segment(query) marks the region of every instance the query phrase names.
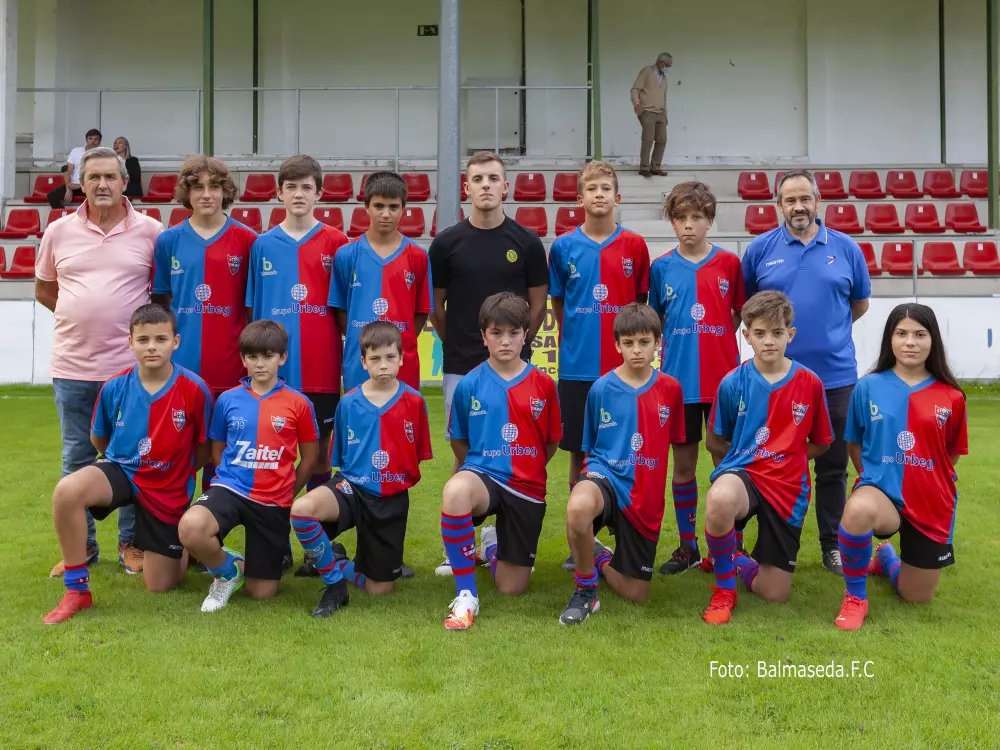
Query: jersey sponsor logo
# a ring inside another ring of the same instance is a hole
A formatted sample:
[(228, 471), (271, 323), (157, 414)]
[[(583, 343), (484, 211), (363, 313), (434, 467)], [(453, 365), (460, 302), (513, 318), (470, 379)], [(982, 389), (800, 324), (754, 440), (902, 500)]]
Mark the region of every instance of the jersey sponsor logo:
[(616, 427), (617, 425), (610, 412), (601, 407), (600, 412), (600, 423), (597, 429)]
[(347, 431), (347, 445), (355, 445), (360, 444), (361, 440), (357, 439), (353, 430), (349, 425)]
[(389, 309), (389, 303), (385, 298), (379, 297), (372, 302), (372, 310), (375, 315), (380, 316), (386, 315)]
[(194, 291), (194, 295), (198, 303), (189, 307), (178, 307), (177, 314), (220, 315), (227, 317), (232, 313), (232, 306), (220, 306), (207, 303), (212, 293), (211, 287), (207, 284), (199, 284)]
[(229, 419), (228, 424), (229, 428), (235, 430), (242, 430), (246, 428), (247, 424), (246, 420), (242, 416), (236, 415)]
[(186, 413), (181, 409), (172, 409), (172, 421), (175, 428), (178, 432), (182, 431), (186, 423)]
[(518, 259), (518, 253), (513, 249), (508, 249), (506, 253), (506, 259), (511, 263), (515, 263)]
[(700, 321), (704, 319), (706, 313), (704, 305), (699, 303), (695, 303), (690, 310), (690, 314), (693, 320)]
[(632, 435), (630, 442), (630, 446), (632, 450), (637, 452), (641, 450), (644, 442), (642, 434), (637, 432)]
[(148, 437), (143, 437), (138, 443), (137, 448), (138, 456), (143, 457), (149, 454), (152, 448), (152, 440)]
[[(233, 465), (251, 469), (277, 469), (284, 451), (284, 445), (276, 449), (262, 443), (254, 447), (251, 441), (235, 441), (238, 448), (237, 455), (233, 461)], [(272, 417), (272, 422), (276, 418)]]
[(741, 392), (738, 407), (738, 412), (737, 416), (746, 416), (746, 408), (742, 393)]
[(641, 454), (641, 450), (644, 444), (644, 437), (640, 432), (636, 432), (631, 436), (630, 443), (631, 453), (627, 459), (619, 460), (609, 460), (608, 463), (613, 467), (620, 467), (631, 466), (636, 467), (645, 466), (652, 470), (658, 466), (660, 459), (655, 457), (647, 457)]
[(412, 421), (403, 421), (404, 434), (409, 443), (413, 443), (415, 439), (414, 431), (414, 427)]
[(705, 318), (706, 310), (704, 306), (700, 303), (695, 303), (690, 309), (689, 313), (694, 322), (694, 326), (684, 327), (676, 327), (672, 329), (672, 335), (678, 336), (704, 333), (720, 337), (726, 334), (726, 326), (722, 325), (707, 325), (700, 322)]
[(181, 263), (177, 258), (172, 256), (171, 259), (171, 268), (170, 275), (175, 275), (184, 273), (184, 271), (181, 267)]
[(598, 284), (593, 287), (592, 293), (595, 300), (602, 302), (607, 299), (609, 292), (608, 287), (603, 284)]
[(661, 405), (658, 405), (657, 409), (658, 411), (659, 423), (662, 428), (666, 423), (669, 418), (670, 414), (670, 407)]
[(336, 484), (336, 488), (342, 493), (346, 495), (353, 495), (353, 488), (349, 481), (344, 479)]
[(878, 421), (883, 419), (883, 415), (879, 412), (879, 408), (874, 402), (870, 400), (869, 403), (869, 407), (870, 417), (872, 422)]
[(387, 472), (384, 471), (388, 466), (390, 462), (390, 456), (387, 451), (379, 449), (374, 452), (371, 457), (371, 463), (375, 470), (370, 475), (370, 477), (358, 477), (354, 480), (361, 485), (369, 481), (375, 483), (402, 483), (406, 481), (406, 472), (399, 473)]
[(360, 282), (358, 281), (356, 271), (352, 271), (352, 277), (351, 288), (357, 288), (361, 286)]
[(729, 280), (721, 277), (717, 277), (719, 290), (722, 297), (726, 296), (729, 290), (730, 286)]
[(912, 432), (905, 430), (897, 434), (897, 444), (900, 449), (904, 451), (909, 451), (913, 449), (915, 444), (915, 438)]
[(501, 429), (501, 437), (508, 443), (512, 443), (517, 440), (519, 433), (518, 426), (509, 422), (503, 425)]
[(290, 291), (290, 295), (294, 301), (290, 307), (282, 308), (272, 308), (271, 315), (276, 316), (294, 314), (317, 314), (322, 317), (327, 316), (327, 305), (315, 305), (305, 302), (308, 295), (308, 289), (306, 285), (298, 283), (291, 287)]
[(163, 461), (146, 458), (152, 450), (152, 442), (148, 436), (141, 439), (137, 445), (137, 456), (126, 458), (120, 461), (121, 465), (134, 466), (138, 468), (145, 468), (163, 471), (167, 471), (172, 467), (172, 462), (168, 461)]
[(784, 461), (785, 455), (771, 451), (764, 446), (770, 437), (770, 429), (766, 426), (759, 427), (754, 435), (754, 445), (749, 448), (738, 448), (733, 451), (734, 455), (749, 455), (754, 458), (761, 459), (770, 459), (777, 464)]
[(620, 305), (606, 304), (604, 302), (609, 295), (608, 287), (604, 284), (598, 284), (593, 287), (592, 292), (595, 302), (589, 307), (579, 307), (575, 308), (575, 312), (580, 314), (599, 313), (610, 313), (617, 314), (624, 306)]
[(374, 452), (371, 457), (371, 463), (377, 470), (381, 471), (388, 466), (390, 459), (389, 453), (387, 451), (379, 449)]
[(285, 425), (286, 421), (286, 417), (273, 415), (271, 417), (271, 424), (275, 432), (280, 432)]
[(308, 297), (308, 289), (306, 285), (298, 283), (293, 285), (290, 291), (292, 298), (297, 302), (302, 302)]
[(530, 407), (532, 416), (534, 420), (537, 420), (546, 405), (546, 400), (530, 397)]
[(669, 283), (665, 283), (664, 288), (665, 298), (668, 303), (676, 299), (676, 292), (673, 287), (670, 286)]
[(799, 425), (802, 421), (808, 410), (808, 405), (797, 403), (793, 401), (792, 404), (792, 413), (794, 424)]
[(632, 277), (633, 269), (633, 258), (626, 258), (622, 257), (622, 263), (623, 271), (626, 278)]
[(779, 258), (774, 260), (766, 262), (764, 267), (771, 267), (782, 264), (785, 262), (783, 258)]
[(240, 256), (227, 255), (227, 261), (228, 265), (231, 275), (236, 275), (240, 268), (242, 261), (242, 257)]
[(122, 414), (119, 409), (116, 419), (115, 426), (118, 427), (124, 427), (125, 423), (122, 418)]
[(533, 458), (537, 457), (538, 453), (537, 448), (533, 446), (526, 447), (517, 445), (515, 441), (517, 440), (519, 434), (519, 430), (516, 424), (508, 422), (501, 427), (500, 433), (504, 443), (500, 449), (486, 449), (482, 451), (482, 456), (494, 458), (504, 456), (529, 456)]
[(943, 428), (948, 419), (952, 413), (952, 410), (942, 407), (935, 406), (935, 416), (939, 428)]
[(408, 270), (404, 270), (404, 281), (408, 290), (411, 288), (415, 281), (415, 274)]
[(324, 270), (327, 274), (331, 274), (334, 259), (332, 255), (326, 254), (321, 254), (320, 257), (321, 263)]
[(572, 279), (580, 278), (581, 275), (578, 271), (576, 265), (571, 261), (567, 262), (569, 272), (570, 272), (569, 278)]
[(935, 459), (927, 459), (911, 453), (915, 446), (915, 437), (912, 432), (905, 430), (897, 434), (896, 442), (900, 450), (894, 454), (883, 455), (882, 460), (882, 464), (900, 464), (904, 466), (912, 466), (926, 469), (928, 471), (933, 471), (935, 466)]
[(212, 291), (210, 286), (207, 284), (199, 284), (195, 289), (194, 294), (196, 299), (200, 302), (206, 302), (211, 296)]
[(470, 410), (469, 417), (478, 416), (483, 416), (487, 414), (487, 410), (483, 408), (480, 401), (473, 396), (470, 403)]
[(768, 427), (764, 426), (756, 431), (754, 438), (755, 442), (758, 446), (762, 446), (766, 443), (770, 436), (770, 431)]
[(268, 276), (272, 276), (277, 274), (277, 270), (274, 270), (273, 263), (262, 256), (261, 259), (261, 271), (260, 276), (263, 277)]

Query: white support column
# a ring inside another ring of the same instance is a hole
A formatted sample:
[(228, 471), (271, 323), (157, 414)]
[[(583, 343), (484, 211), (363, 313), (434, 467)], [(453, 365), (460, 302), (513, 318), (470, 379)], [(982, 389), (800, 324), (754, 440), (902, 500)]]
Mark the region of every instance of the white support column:
[[(54, 88), (57, 84), (57, 72), (59, 47), (57, 15), (58, 5), (57, 0), (32, 0), (34, 16), (35, 44), (34, 88)], [(51, 159), (58, 150), (56, 144), (62, 142), (56, 138), (57, 124), (64, 113), (64, 104), (60, 104), (57, 112), (57, 103), (64, 102), (65, 95), (50, 93), (35, 93), (34, 98), (33, 155), (34, 159)]]
[(17, 51), (18, 27), (17, 17), (18, 0), (0, 0), (0, 80), (2, 84), (0, 88), (0, 196), (3, 200), (12, 199), (15, 193), (16, 148), (16, 122), (18, 56)]

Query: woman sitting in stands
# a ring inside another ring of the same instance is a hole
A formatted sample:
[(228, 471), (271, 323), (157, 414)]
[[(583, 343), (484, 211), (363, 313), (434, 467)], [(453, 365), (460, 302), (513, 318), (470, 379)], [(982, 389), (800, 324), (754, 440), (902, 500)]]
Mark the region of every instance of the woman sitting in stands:
[(127, 198), (132, 199), (139, 198), (143, 196), (141, 168), (138, 159), (132, 155), (129, 142), (125, 137), (120, 136), (115, 139), (113, 146), (115, 152), (124, 160), (128, 174), (128, 181), (125, 188), (124, 194)]

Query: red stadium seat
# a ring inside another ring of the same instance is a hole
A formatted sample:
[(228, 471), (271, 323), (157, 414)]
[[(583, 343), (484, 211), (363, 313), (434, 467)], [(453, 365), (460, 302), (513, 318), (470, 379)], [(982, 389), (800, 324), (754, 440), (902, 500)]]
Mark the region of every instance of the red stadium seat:
[(367, 180), (369, 176), (369, 173), (364, 173), (362, 177), (356, 197), (358, 201), (364, 201), (364, 197), (365, 185)]
[(553, 188), (553, 201), (560, 202), (576, 202), (578, 193), (578, 175), (575, 173), (559, 173), (555, 176)]
[(752, 171), (750, 172), (740, 172), (738, 180), (738, 192), (741, 198), (745, 200), (764, 200), (772, 198), (772, 193), (766, 173), (761, 171)]
[(859, 222), (856, 206), (850, 203), (846, 204), (833, 204), (826, 206), (825, 223), (828, 228), (849, 234), (861, 234), (863, 229)]
[(192, 211), (182, 207), (177, 207), (172, 210), (170, 216), (168, 226), (172, 227), (182, 223), (192, 215)]
[(277, 184), (275, 174), (265, 173), (267, 174), (252, 174), (248, 175), (245, 189), (239, 200), (242, 202), (266, 202), (276, 197), (277, 191)]
[(758, 205), (747, 206), (745, 214), (745, 228), (748, 233), (753, 234), (761, 234), (776, 228), (778, 224), (777, 211), (775, 205), (771, 204)]
[(398, 231), (406, 237), (414, 238), (422, 236), (425, 230), (425, 218), (422, 208), (418, 207), (408, 207), (402, 210), (404, 211), (398, 226)]
[(358, 206), (353, 210), (350, 225), (347, 234), (349, 238), (355, 238), (365, 233), (370, 228), (370, 218), (366, 210), (363, 206)]
[(893, 197), (899, 199), (906, 199), (923, 197), (923, 192), (917, 182), (915, 172), (908, 170), (896, 170), (887, 172), (886, 185), (886, 191)]
[(333, 173), (324, 175), (323, 182), (323, 188), (318, 202), (345, 202), (350, 200), (353, 194), (353, 181), (350, 174), (342, 173)]
[(958, 198), (960, 194), (955, 185), (954, 174), (949, 170), (927, 170), (923, 176), (923, 192), (930, 197), (940, 199), (947, 199)]
[(0, 273), (1, 273), (6, 271), (6, 256), (5, 249), (0, 245)]
[(29, 208), (27, 209), (12, 209), (8, 215), (6, 225), (0, 233), (0, 239), (25, 239), (31, 236), (37, 235), (41, 232), (40, 217), (37, 209)]
[(174, 200), (175, 190), (178, 179), (178, 175), (172, 174), (153, 174), (150, 179), (149, 188), (144, 196), (139, 199), (143, 202), (151, 202), (160, 203), (171, 202)]
[(864, 255), (867, 267), (870, 277), (881, 276), (883, 272), (878, 265), (872, 243), (868, 242), (860, 242), (858, 244)]
[(259, 234), (262, 230), (262, 216), (259, 208), (254, 207), (248, 208), (235, 208), (231, 209), (231, 218), (243, 224)]
[(515, 177), (514, 196), (514, 202), (540, 202), (546, 200), (547, 188), (545, 178), (543, 173), (520, 173)]
[(423, 202), (429, 199), (431, 190), (429, 178), (427, 174), (423, 173), (404, 173), (402, 176), (407, 186), (407, 202)]
[(555, 221), (555, 234), (558, 236), (574, 230), (579, 226), (583, 224), (585, 217), (585, 213), (582, 207), (560, 207), (557, 211)]
[(882, 189), (878, 173), (874, 171), (852, 171), (849, 180), (849, 191), (852, 196), (859, 199), (882, 199), (886, 197), (886, 193)]
[(141, 207), (134, 210), (138, 211), (137, 212), (155, 219), (162, 223), (162, 218), (161, 213), (159, 208), (153, 207)]
[[(436, 237), (436, 208), (432, 216), (432, 220), (430, 232), (431, 237)], [(463, 221), (465, 218), (464, 209), (460, 207), (460, 221)]]
[[(283, 222), (286, 216), (286, 210), (284, 206), (277, 206), (279, 207), (272, 208), (270, 212), (268, 226), (268, 231)], [(320, 209), (314, 209), (314, 214), (315, 216)]]
[[(338, 206), (331, 208), (314, 208), (314, 217), (321, 222), (338, 230), (343, 232), (344, 224), (342, 212)], [(285, 212), (284, 207), (272, 209), (271, 222), (271, 227), (275, 226), (275, 214), (281, 214), (277, 222), (278, 223), (284, 220)]]
[(975, 275), (1000, 275), (1000, 256), (995, 242), (967, 242), (964, 247), (963, 258), (963, 266)]
[(774, 195), (777, 196), (778, 192), (778, 187), (781, 181), (781, 180), (785, 173), (784, 171), (780, 171), (776, 173), (774, 183)]
[(814, 175), (819, 189), (820, 195), (823, 200), (846, 200), (848, 197), (840, 172), (816, 172)]
[(547, 213), (544, 207), (536, 206), (521, 206), (517, 208), (515, 215), (515, 220), (518, 224), (527, 229), (533, 231), (541, 237), (545, 237), (548, 232), (548, 224)]
[(964, 275), (965, 269), (959, 264), (956, 247), (953, 242), (928, 242), (923, 245), (922, 256), (922, 264), (932, 275), (943, 276), (957, 276)]
[(2, 272), (0, 272), (0, 278), (5, 279), (30, 279), (34, 277), (34, 270), (36, 255), (36, 246), (19, 246), (15, 250), (9, 266)]
[(986, 231), (986, 227), (980, 223), (975, 203), (967, 202), (965, 203), (952, 203), (947, 205), (945, 215), (945, 223), (946, 227), (960, 233), (981, 233)]
[(936, 208), (933, 203), (918, 203), (907, 205), (905, 213), (905, 228), (918, 233), (927, 234), (944, 233), (944, 228), (940, 222)]
[(961, 173), (960, 182), (960, 190), (962, 194), (972, 198), (984, 198), (988, 197), (988, 172), (981, 170), (965, 170)]
[(871, 204), (867, 207), (865, 215), (865, 227), (867, 231), (879, 234), (901, 234), (904, 230), (899, 221), (895, 205), (888, 203)]
[(47, 194), (60, 185), (65, 185), (64, 175), (60, 174), (48, 174), (38, 175), (35, 179), (33, 189), (31, 194), (25, 197), (24, 202), (31, 204), (48, 204)]
[[(913, 272), (914, 248), (912, 242), (892, 242), (883, 244), (881, 262), (883, 269), (891, 276), (912, 276)], [(918, 265), (918, 275), (923, 275), (924, 269)]]

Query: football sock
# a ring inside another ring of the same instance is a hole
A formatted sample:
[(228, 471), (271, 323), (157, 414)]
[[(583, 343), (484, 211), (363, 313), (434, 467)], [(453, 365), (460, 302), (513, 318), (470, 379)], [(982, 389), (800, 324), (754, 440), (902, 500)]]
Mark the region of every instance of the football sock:
[(76, 566), (65, 566), (63, 577), (65, 586), (67, 590), (76, 591), (89, 591), (89, 573), (87, 563), (84, 563)]
[(327, 585), (336, 584), (342, 577), (340, 570), (334, 564), (334, 559), (330, 541), (321, 524), (316, 518), (305, 516), (291, 515), (291, 525), (297, 538), (303, 548), (306, 558), (312, 560), (315, 568)]
[(332, 479), (332, 470), (327, 470), (326, 472), (313, 474), (307, 482), (307, 491), (310, 491), (327, 483)]
[(696, 480), (681, 484), (672, 482), (672, 495), (675, 514), (681, 545), (697, 551), (697, 540), (695, 526), (698, 501), (698, 486)]
[(891, 544), (886, 544), (879, 547), (877, 554), (882, 565), (883, 570), (885, 574), (889, 579), (894, 589), (898, 592), (898, 579), (901, 565), (901, 561), (894, 548)]
[(843, 573), (848, 594), (857, 598), (867, 599), (866, 586), (868, 570), (872, 554), (872, 531), (857, 535), (849, 533), (841, 524), (838, 531), (838, 542), (842, 560)]
[(595, 568), (599, 574), (603, 574), (603, 570), (604, 566), (610, 563), (612, 559), (612, 551), (604, 547), (601, 552), (595, 557)]
[(202, 494), (207, 493), (214, 478), (216, 473), (216, 467), (213, 463), (208, 463), (203, 466), (201, 482), (201, 490)]
[(590, 574), (581, 574), (577, 571), (574, 572), (574, 580), (578, 588), (598, 588), (598, 574), (596, 568), (592, 568)]
[(340, 576), (346, 579), (358, 589), (363, 590), (367, 579), (366, 575), (356, 571), (355, 565), (354, 561), (344, 559), (338, 561), (333, 565), (337, 569)]
[(223, 548), (223, 551), (226, 556), (225, 560), (218, 568), (207, 568), (213, 577), (230, 580), (237, 576), (239, 571), (236, 562), (237, 558), (232, 555), (229, 551)]
[(490, 568), (491, 574), (495, 581), (497, 562), (498, 564), (497, 549), (497, 544), (493, 544), (486, 547), (484, 551), (485, 556)]
[(736, 549), (736, 543), (735, 530), (731, 527), (726, 533), (720, 536), (712, 536), (706, 529), (705, 536), (709, 551), (714, 556), (714, 571), (716, 579), (716, 586), (721, 589), (736, 590), (734, 570), (733, 555)]
[(743, 549), (744, 543), (744, 529), (736, 529), (735, 534), (737, 549)]
[(478, 596), (475, 578), (475, 533), (471, 515), (454, 516), (441, 512), (441, 531), (446, 553), (451, 565), (457, 591), (468, 590), (474, 596)]
[(754, 580), (759, 572), (760, 568), (759, 564), (749, 556), (738, 552), (734, 557), (733, 561), (737, 575), (739, 575), (748, 590), (752, 591), (752, 585)]

